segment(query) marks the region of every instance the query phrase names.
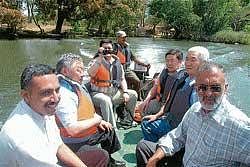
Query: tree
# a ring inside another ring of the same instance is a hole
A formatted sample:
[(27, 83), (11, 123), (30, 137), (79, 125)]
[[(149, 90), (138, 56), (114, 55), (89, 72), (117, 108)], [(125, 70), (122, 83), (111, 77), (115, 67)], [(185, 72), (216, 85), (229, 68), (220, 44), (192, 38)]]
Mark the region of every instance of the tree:
[(195, 14), (194, 15), (193, 9), (193, 5), (192, 0), (184, 0), (186, 1), (180, 0), (174, 0), (176, 1), (168, 0), (153, 0), (150, 5), (150, 14), (153, 15), (157, 16), (161, 18), (165, 21), (165, 23), (169, 25), (169, 28), (174, 28), (176, 32), (174, 38), (193, 38), (194, 34), (196, 36), (195, 32), (200, 32), (200, 28), (201, 18)]
[(205, 0), (207, 1), (201, 0), (193, 0), (194, 6), (194, 13), (198, 15), (198, 16), (202, 18), (202, 30), (203, 34), (207, 35), (211, 35), (214, 34), (219, 31), (224, 29), (229, 26), (232, 19), (240, 8), (239, 2), (236, 0)]
[(17, 29), (17, 28), (22, 27), (22, 24), (24, 20), (24, 17), (20, 11), (15, 9), (11, 6), (6, 2), (2, 1), (0, 1), (0, 24), (5, 24), (7, 25), (7, 29), (9, 33), (16, 33)]
[(250, 4), (247, 6), (245, 6), (240, 9), (232, 20), (231, 25), (232, 29), (235, 31), (239, 31), (243, 30), (246, 25), (250, 22)]
[(57, 0), (58, 8), (58, 14), (57, 19), (56, 28), (55, 32), (60, 34), (62, 26), (65, 19), (76, 20), (80, 20), (84, 18), (88, 18), (98, 12), (104, 4), (104, 0)]

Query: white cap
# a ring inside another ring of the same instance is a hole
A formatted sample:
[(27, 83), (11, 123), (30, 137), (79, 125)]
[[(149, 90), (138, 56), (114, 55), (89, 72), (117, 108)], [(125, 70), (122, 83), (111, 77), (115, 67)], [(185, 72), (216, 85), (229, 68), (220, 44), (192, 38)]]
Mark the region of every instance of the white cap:
[(118, 31), (117, 33), (116, 31), (116, 36), (119, 37), (127, 37), (126, 33), (123, 31)]

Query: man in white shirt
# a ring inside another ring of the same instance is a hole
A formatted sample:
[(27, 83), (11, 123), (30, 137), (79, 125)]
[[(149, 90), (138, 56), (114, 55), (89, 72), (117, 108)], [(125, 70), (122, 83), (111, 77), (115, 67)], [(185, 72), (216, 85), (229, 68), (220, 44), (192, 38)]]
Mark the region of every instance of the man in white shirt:
[(60, 87), (57, 77), (51, 67), (46, 65), (38, 64), (36, 65), (29, 65), (24, 70), (21, 77), (21, 95), (23, 99), (19, 102), (17, 106), (11, 114), (5, 124), (4, 124), (0, 133), (0, 166), (19, 167), (43, 167), (60, 166), (59, 163), (66, 166), (79, 167), (86, 166), (85, 163), (93, 155), (100, 158), (90, 164), (94, 166), (101, 162), (107, 161), (101, 152), (95, 152), (92, 154), (87, 152), (79, 153), (80, 159), (63, 143), (60, 137), (59, 131), (55, 122), (54, 114), (58, 103), (60, 99), (59, 91)]

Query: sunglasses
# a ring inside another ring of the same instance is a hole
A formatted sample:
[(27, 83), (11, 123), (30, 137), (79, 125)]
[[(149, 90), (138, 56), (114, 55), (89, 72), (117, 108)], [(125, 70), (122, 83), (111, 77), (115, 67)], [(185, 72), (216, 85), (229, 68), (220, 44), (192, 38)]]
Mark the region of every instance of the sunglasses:
[(208, 91), (208, 88), (211, 92), (215, 93), (219, 93), (222, 92), (222, 88), (221, 85), (209, 85), (211, 86), (202, 84), (200, 85), (198, 85), (197, 88), (199, 92), (204, 92)]

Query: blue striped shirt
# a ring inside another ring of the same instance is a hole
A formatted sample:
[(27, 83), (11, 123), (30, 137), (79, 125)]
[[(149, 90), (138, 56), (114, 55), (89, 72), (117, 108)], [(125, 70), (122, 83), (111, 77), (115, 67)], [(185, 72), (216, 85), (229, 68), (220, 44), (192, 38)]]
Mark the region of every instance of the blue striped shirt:
[(184, 167), (203, 167), (207, 166), (218, 167), (227, 167), (250, 166), (250, 120), (247, 116), (234, 106), (232, 105), (224, 98), (220, 106), (216, 110), (206, 114), (201, 108), (199, 101), (193, 105), (185, 115), (182, 121), (177, 128), (173, 130), (159, 140), (159, 145), (167, 155), (172, 155), (183, 147), (185, 146), (185, 152), (183, 160)]

